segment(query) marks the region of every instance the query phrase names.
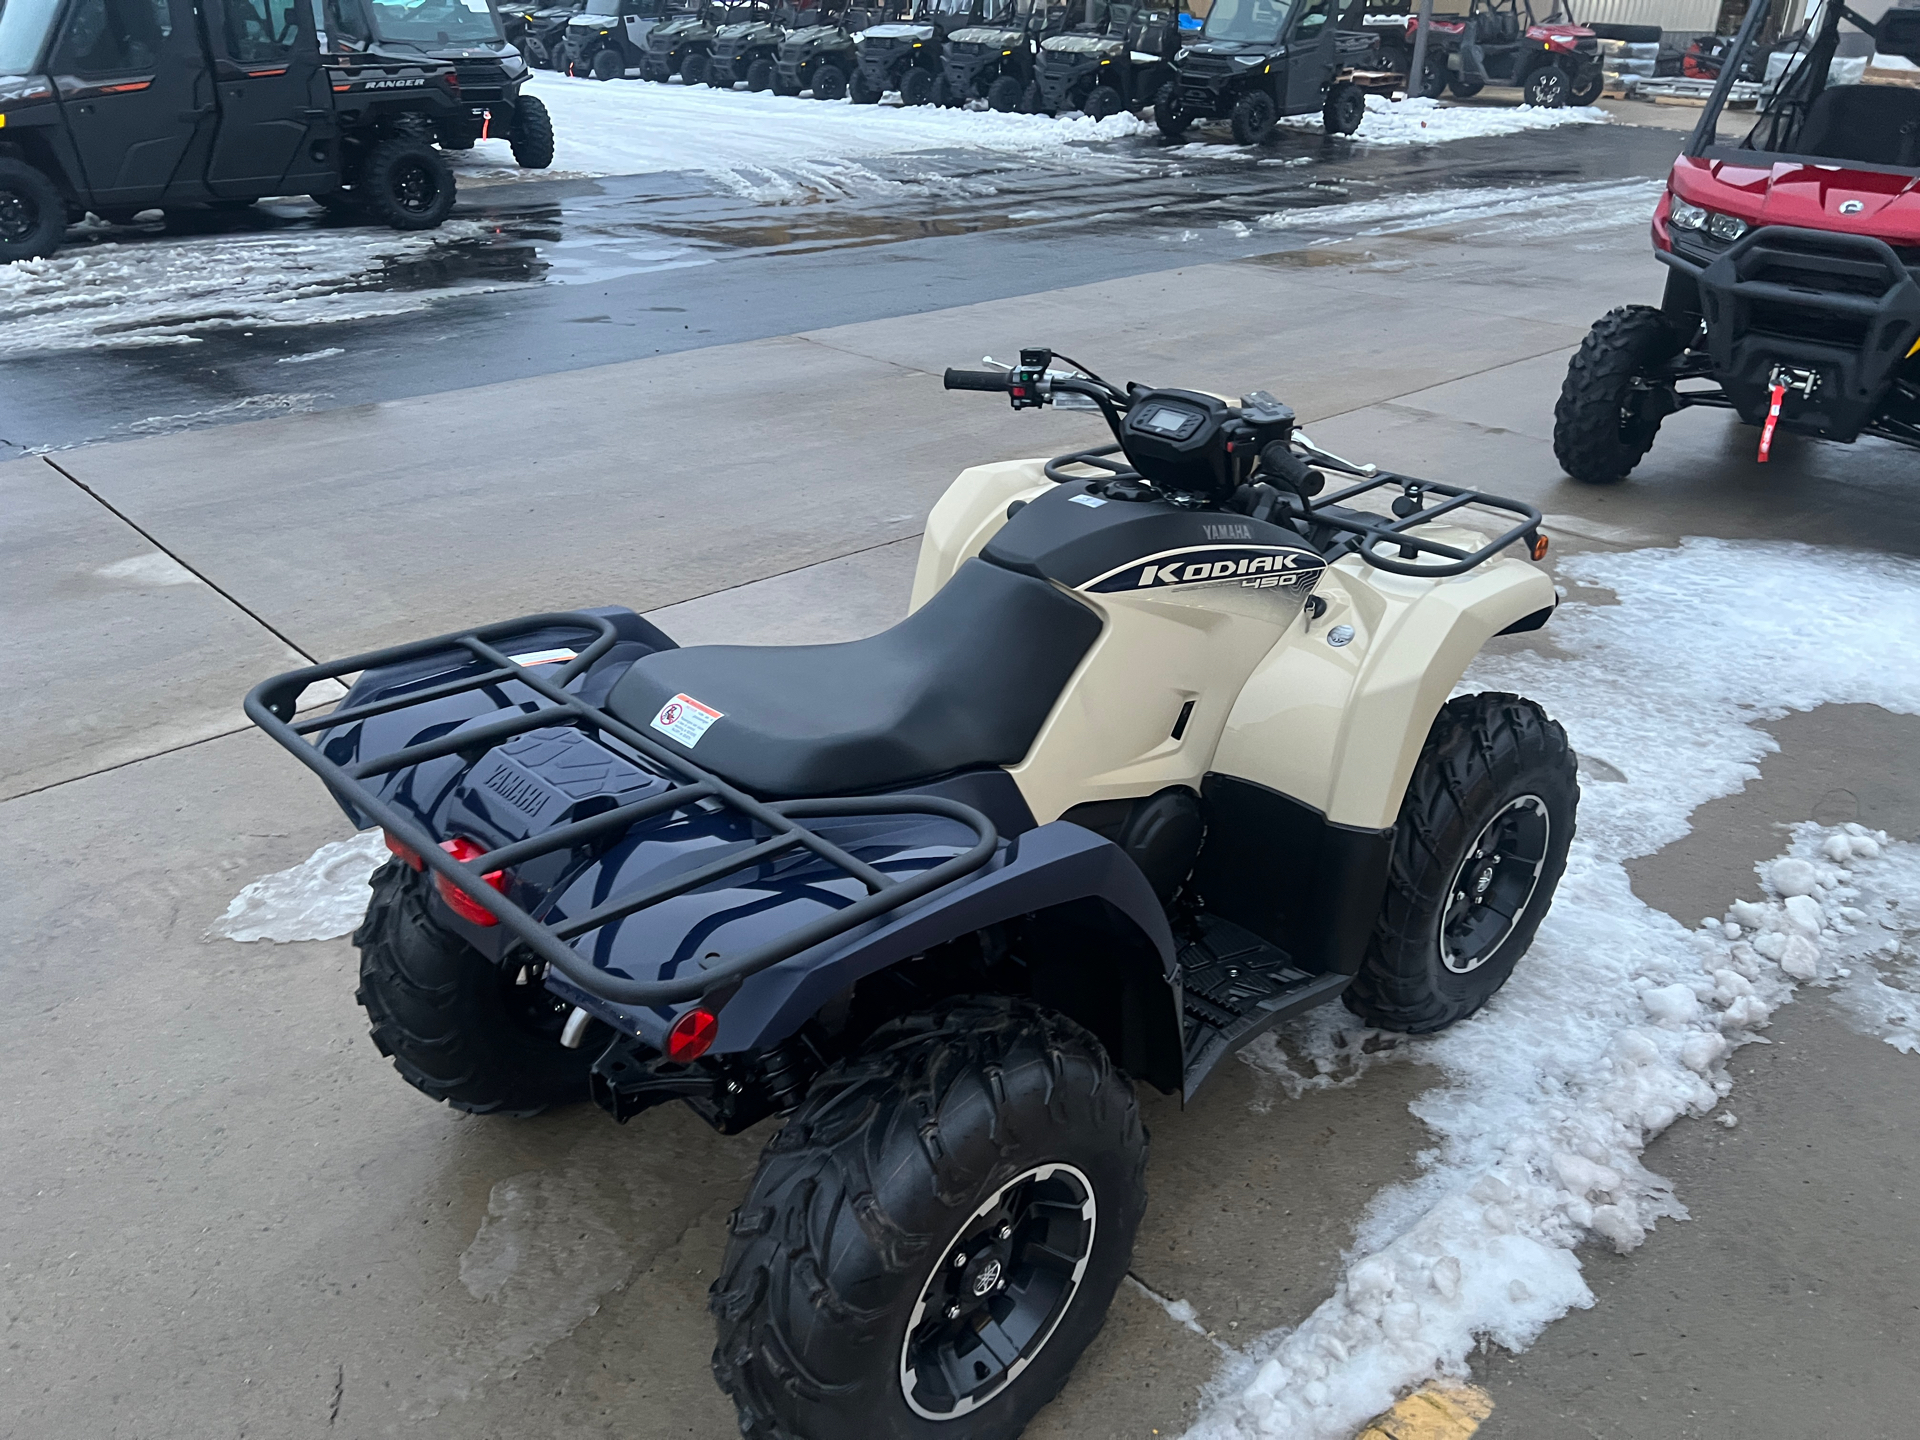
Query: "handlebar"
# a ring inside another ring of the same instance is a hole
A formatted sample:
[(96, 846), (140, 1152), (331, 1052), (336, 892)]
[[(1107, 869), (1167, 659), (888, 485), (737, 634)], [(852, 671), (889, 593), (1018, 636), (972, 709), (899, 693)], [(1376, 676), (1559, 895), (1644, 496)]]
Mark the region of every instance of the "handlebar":
[(1006, 393), (1011, 387), (1010, 372), (976, 371), (948, 368), (944, 375), (944, 388), (950, 391), (959, 390)]

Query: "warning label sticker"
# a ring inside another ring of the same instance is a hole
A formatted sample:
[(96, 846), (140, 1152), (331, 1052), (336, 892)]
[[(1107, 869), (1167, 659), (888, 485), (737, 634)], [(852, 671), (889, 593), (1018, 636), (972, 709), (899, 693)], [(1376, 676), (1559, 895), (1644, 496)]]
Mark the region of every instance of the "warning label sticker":
[(695, 747), (713, 723), (724, 717), (722, 713), (684, 694), (678, 694), (665, 704), (651, 722), (651, 727), (690, 749)]

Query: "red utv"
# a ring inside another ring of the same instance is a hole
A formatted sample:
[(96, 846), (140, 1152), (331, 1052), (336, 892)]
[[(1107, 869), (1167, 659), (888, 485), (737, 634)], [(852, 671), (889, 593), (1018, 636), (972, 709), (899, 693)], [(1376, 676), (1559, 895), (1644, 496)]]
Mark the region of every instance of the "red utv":
[[(1472, 0), (1467, 14), (1434, 14), (1429, 22), (1425, 63), (1416, 92), (1435, 99), (1448, 89), (1461, 99), (1476, 95), (1487, 83), (1521, 88), (1526, 104), (1545, 107), (1591, 104), (1605, 87), (1598, 37), (1594, 31), (1560, 19), (1557, 4), (1543, 20), (1536, 20), (1530, 0)], [(1383, 64), (1409, 75), (1419, 25), (1416, 5), (1409, 3), (1402, 24), (1395, 26), (1384, 5), (1368, 4), (1365, 26), (1383, 30)]]
[(1920, 59), (1920, 9), (1891, 9), (1872, 22), (1840, 3), (1827, 4), (1812, 30), (1779, 47), (1790, 59), (1764, 93), (1752, 133), (1738, 144), (1717, 139), (1716, 123), (1746, 56), (1795, 0), (1756, 0), (1723, 63), (1718, 83), (1653, 215), (1652, 243), (1668, 274), (1662, 306), (1622, 306), (1598, 321), (1573, 358), (1555, 414), (1554, 453), (1568, 475), (1596, 484), (1622, 480), (1648, 451), (1664, 416), (1690, 406), (1728, 409), (1761, 431), (1757, 455), (1766, 461), (1776, 428), (1843, 443), (1866, 433), (1920, 449), (1920, 220), (1920, 75), (1908, 62)]

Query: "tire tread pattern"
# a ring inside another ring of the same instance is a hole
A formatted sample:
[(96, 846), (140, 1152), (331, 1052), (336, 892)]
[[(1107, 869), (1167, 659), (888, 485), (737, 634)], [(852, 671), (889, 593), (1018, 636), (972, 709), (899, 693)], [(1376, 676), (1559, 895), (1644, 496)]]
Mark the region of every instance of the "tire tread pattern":
[(1678, 353), (1683, 342), (1665, 313), (1653, 306), (1631, 305), (1615, 308), (1594, 325), (1569, 362), (1567, 376), (1555, 408), (1553, 438), (1555, 458), (1567, 474), (1586, 483), (1602, 484), (1622, 481), (1650, 449), (1659, 427), (1657, 419), (1634, 436), (1623, 435), (1620, 414), (1623, 389), (1635, 374)]

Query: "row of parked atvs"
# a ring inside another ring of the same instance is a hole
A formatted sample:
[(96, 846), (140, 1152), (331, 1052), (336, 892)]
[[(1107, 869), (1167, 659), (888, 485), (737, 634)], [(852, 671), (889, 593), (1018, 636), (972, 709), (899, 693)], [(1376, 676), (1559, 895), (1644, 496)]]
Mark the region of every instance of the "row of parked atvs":
[(604, 80), (625, 77), (750, 90), (870, 105), (893, 93), (906, 105), (963, 106), (977, 101), (1000, 112), (1109, 114), (1152, 111), (1164, 131), (1176, 136), (1197, 119), (1228, 119), (1239, 143), (1257, 143), (1285, 116), (1320, 114), (1331, 133), (1353, 133), (1362, 121), (1367, 91), (1389, 92), (1404, 78), (1380, 69), (1377, 35), (1336, 27), (1332, 2), (1294, 6), (1261, 0), (1218, 0), (1202, 26), (1179, 0), (1128, 4), (1097, 0), (903, 0), (884, 9), (775, 8), (762, 0), (722, 8), (689, 0), (565, 0), (561, 6), (507, 17), (531, 64)]

